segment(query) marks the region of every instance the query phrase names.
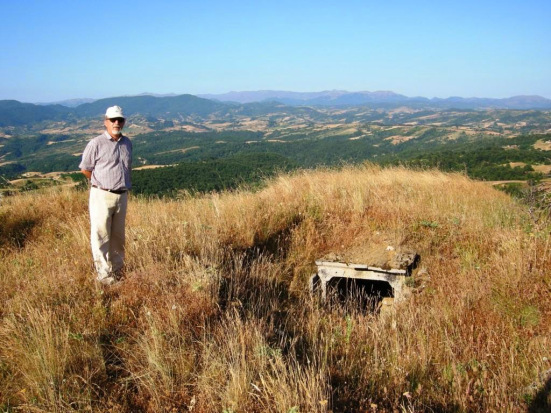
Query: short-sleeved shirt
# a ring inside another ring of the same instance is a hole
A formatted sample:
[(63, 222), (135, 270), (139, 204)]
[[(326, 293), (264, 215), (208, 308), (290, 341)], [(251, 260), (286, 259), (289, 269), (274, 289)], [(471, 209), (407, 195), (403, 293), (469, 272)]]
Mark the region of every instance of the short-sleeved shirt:
[(116, 190), (131, 189), (131, 180), (130, 176), (132, 157), (132, 143), (130, 139), (122, 135), (118, 141), (113, 140), (107, 132), (104, 133), (92, 139), (87, 145), (83, 153), (81, 162), (79, 166), (80, 170), (85, 170), (92, 171), (91, 184), (104, 189)]

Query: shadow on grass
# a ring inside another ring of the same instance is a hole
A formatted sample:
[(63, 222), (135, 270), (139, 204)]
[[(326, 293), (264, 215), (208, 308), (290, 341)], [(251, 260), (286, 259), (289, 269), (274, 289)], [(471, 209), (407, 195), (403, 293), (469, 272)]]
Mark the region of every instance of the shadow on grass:
[(218, 295), (219, 304), (222, 310), (238, 305), (245, 313), (252, 314), (259, 319), (268, 316), (275, 310), (283, 308), (289, 297), (289, 287), (285, 281), (286, 274), (278, 274), (277, 278), (258, 273), (262, 266), (268, 267), (274, 263), (285, 258), (288, 252), (289, 244), (289, 238), (294, 224), (262, 240), (257, 239), (251, 247), (241, 250), (232, 250), (228, 252), (225, 260), (223, 275), (220, 280)]
[(6, 215), (0, 215), (0, 246), (8, 246), (8, 247), (20, 249), (24, 247), (27, 240), (32, 231), (32, 229), (38, 225), (39, 220), (32, 218), (28, 218), (14, 219)]
[(531, 413), (546, 413), (551, 412), (551, 372), (550, 370), (547, 380), (544, 385), (536, 394), (534, 398), (529, 405), (528, 412)]
[(243, 256), (234, 257), (233, 262), (226, 263), (227, 271), (224, 271), (225, 275), (220, 278), (218, 289), (218, 303), (222, 312), (231, 308), (238, 309), (242, 316), (247, 317), (252, 317), (260, 319), (268, 317), (277, 309), (285, 307), (285, 303), (289, 297), (288, 286), (285, 282), (269, 277), (264, 277), (252, 270), (253, 262), (247, 263)]
[(124, 341), (128, 339), (128, 326), (123, 323), (118, 323), (116, 317), (112, 317), (113, 303), (119, 299), (119, 291), (106, 289), (102, 297), (103, 305), (106, 309), (107, 313), (107, 318), (111, 320), (108, 325), (99, 333), (99, 342), (103, 359), (104, 371), (96, 377), (95, 387), (99, 390), (96, 408), (104, 408), (106, 404), (111, 404), (113, 408), (121, 409), (124, 411), (143, 411), (134, 402), (138, 391), (136, 385), (130, 378), (129, 370), (126, 365), (126, 356), (121, 346)]

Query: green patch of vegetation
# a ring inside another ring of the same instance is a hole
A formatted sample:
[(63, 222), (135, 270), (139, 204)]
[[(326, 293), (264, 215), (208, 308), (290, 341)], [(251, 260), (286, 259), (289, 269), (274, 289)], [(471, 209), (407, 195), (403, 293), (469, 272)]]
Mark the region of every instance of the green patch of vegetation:
[[(472, 178), (484, 180), (540, 180), (545, 176), (540, 172), (535, 172), (532, 165), (539, 164), (551, 164), (551, 155), (547, 152), (535, 149), (532, 145), (539, 139), (549, 139), (551, 135), (539, 135), (521, 136), (511, 139), (497, 138), (490, 142), (453, 142), (438, 146), (426, 147), (424, 154), (420, 148), (414, 151), (408, 150), (390, 157), (388, 155), (383, 163), (396, 164), (405, 164), (412, 167), (431, 168), (438, 168), (445, 171), (464, 171)], [(525, 163), (525, 166), (510, 167), (510, 163)]]
[(0, 183), (4, 188), (7, 184), (7, 180), (12, 179), (19, 177), (22, 173), (26, 171), (26, 167), (24, 165), (17, 163), (12, 163), (0, 166), (0, 178), (1, 176)]
[(522, 183), (503, 183), (505, 184), (496, 185), (495, 188), (506, 193), (511, 196), (517, 198), (523, 198), (524, 194), (523, 187), (524, 187)]
[(228, 158), (203, 161), (182, 163), (175, 166), (144, 170), (133, 171), (133, 189), (136, 194), (151, 196), (175, 196), (182, 190), (193, 192), (205, 192), (218, 191), (236, 188), (241, 185), (248, 184), (256, 184), (279, 171), (287, 171), (298, 166), (290, 160), (277, 154), (256, 154), (241, 154)]
[(439, 223), (434, 221), (424, 221), (424, 220), (419, 223), (419, 225), (422, 227), (433, 228), (437, 228), (439, 227)]
[(20, 189), (20, 190), (24, 192), (26, 191), (30, 191), (34, 190), (39, 189), (39, 188), (38, 184), (34, 181), (30, 180), (27, 180), (24, 184)]
[(520, 319), (520, 325), (524, 327), (529, 326), (531, 327), (536, 326), (540, 323), (541, 316), (539, 311), (535, 306), (528, 305), (521, 308), (519, 317)]

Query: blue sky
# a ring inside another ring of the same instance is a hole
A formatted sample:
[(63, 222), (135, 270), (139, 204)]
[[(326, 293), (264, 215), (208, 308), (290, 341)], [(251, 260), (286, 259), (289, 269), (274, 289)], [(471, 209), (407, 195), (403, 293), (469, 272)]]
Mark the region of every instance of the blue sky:
[(353, 91), (389, 90), (409, 96), (446, 97), (454, 96), (503, 98), (518, 95), (538, 95), (551, 98), (551, 0), (495, 1), (407, 1), (395, 0), (287, 1), (202, 0), (198, 1), (128, 1), (0, 0), (1, 26), (0, 99), (14, 99), (27, 102), (47, 102), (73, 98), (99, 98), (144, 93), (224, 93), (229, 91), (280, 90), (307, 92), (337, 89)]

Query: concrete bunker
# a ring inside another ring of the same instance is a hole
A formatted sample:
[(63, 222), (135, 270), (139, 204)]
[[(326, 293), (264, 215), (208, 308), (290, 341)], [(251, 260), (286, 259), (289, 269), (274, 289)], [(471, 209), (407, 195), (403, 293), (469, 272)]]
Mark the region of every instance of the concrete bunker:
[[(310, 289), (312, 293), (320, 292), (323, 301), (331, 300), (332, 301), (343, 302), (350, 299), (357, 300), (359, 307), (375, 310), (385, 306), (390, 306), (405, 299), (408, 292), (407, 281), (416, 267), (420, 258), (418, 254), (410, 251), (396, 253), (393, 249), (389, 255), (389, 259), (380, 266), (358, 263), (351, 263), (338, 260), (316, 260), (317, 272), (310, 279)], [(376, 264), (381, 264), (380, 258)], [(370, 258), (366, 257), (366, 261)]]

